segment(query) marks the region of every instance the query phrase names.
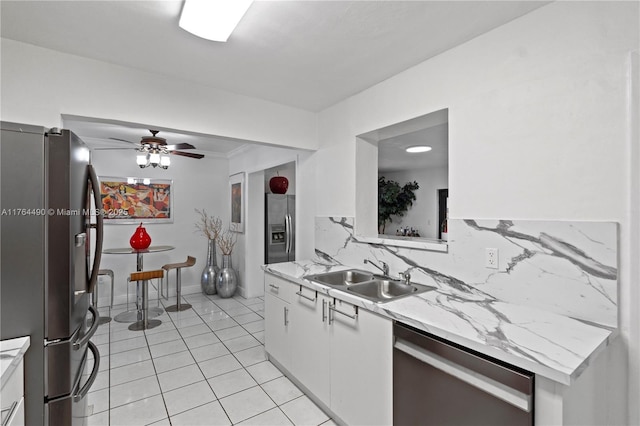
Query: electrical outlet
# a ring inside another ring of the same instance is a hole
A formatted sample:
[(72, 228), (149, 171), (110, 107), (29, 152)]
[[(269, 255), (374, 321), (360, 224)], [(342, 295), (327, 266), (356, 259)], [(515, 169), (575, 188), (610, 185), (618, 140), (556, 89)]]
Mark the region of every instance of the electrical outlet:
[(496, 248), (486, 248), (485, 255), (485, 267), (488, 268), (494, 269), (498, 269), (498, 249)]

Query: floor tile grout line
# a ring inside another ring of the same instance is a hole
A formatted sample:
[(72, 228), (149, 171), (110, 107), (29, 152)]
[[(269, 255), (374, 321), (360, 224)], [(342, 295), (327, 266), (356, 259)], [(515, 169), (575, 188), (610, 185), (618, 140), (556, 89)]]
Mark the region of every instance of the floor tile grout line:
[[(235, 298), (229, 299), (238, 303), (247, 308), (257, 315), (260, 319), (242, 324), (238, 323), (234, 317), (228, 313), (227, 309), (235, 309), (239, 307), (225, 307), (218, 305), (215, 301), (221, 299), (213, 299), (205, 294), (204, 298), (222, 311), (228, 317), (224, 319), (231, 319), (235, 325), (215, 330), (211, 327), (210, 322), (206, 322), (200, 312), (193, 308), (194, 317), (197, 317), (210, 331), (218, 340), (223, 346), (229, 353), (218, 357), (210, 358), (214, 359), (231, 354), (241, 367), (209, 378), (207, 378), (199, 364), (208, 360), (197, 361), (191, 351), (208, 345), (205, 345), (194, 348), (188, 346), (186, 340), (188, 338), (208, 334), (208, 332), (196, 334), (191, 336), (183, 336), (180, 330), (176, 323), (177, 318), (167, 315), (173, 327), (174, 328), (166, 332), (177, 331), (179, 338), (165, 342), (154, 343), (157, 344), (168, 343), (177, 340), (182, 340), (186, 347), (195, 364), (198, 368), (213, 394), (223, 410), (229, 421), (231, 421), (229, 415), (220, 401), (222, 399), (253, 388), (258, 387), (264, 392), (273, 403), (274, 407), (241, 420), (240, 422), (245, 421), (263, 414), (276, 408), (293, 424), (293, 420), (282, 410), (281, 406), (295, 400), (307, 395), (301, 390), (302, 394), (279, 405), (262, 386), (286, 376), (280, 372), (280, 376), (268, 380), (259, 384), (247, 368), (265, 362), (270, 362), (268, 358), (246, 365), (245, 366), (235, 354), (261, 346), (264, 351), (264, 344), (253, 334), (264, 333), (264, 327), (260, 330), (251, 332), (245, 325), (262, 321), (264, 325), (264, 315), (263, 317), (264, 308), (260, 309), (261, 313), (255, 311), (249, 306), (264, 305), (264, 299), (258, 298), (259, 302), (254, 303), (251, 305), (246, 305)], [(213, 378), (236, 371), (240, 371), (243, 370), (257, 383), (253, 386), (227, 395), (220, 399), (209, 382)], [(234, 351), (218, 336), (218, 332), (234, 327), (239, 327), (247, 334), (233, 338), (227, 339), (227, 341), (246, 336), (250, 336), (257, 341), (258, 345)], [(171, 425), (171, 415), (169, 415), (167, 404), (165, 398), (165, 393), (161, 387), (158, 375), (163, 373), (158, 373), (155, 363), (155, 359), (175, 355), (175, 353), (163, 355), (162, 357), (153, 357), (151, 354), (151, 345), (148, 338), (149, 336), (145, 331), (144, 333), (146, 348), (149, 353), (152, 364), (160, 390), (167, 415), (167, 419)], [(178, 415), (200, 407), (209, 403), (208, 402), (173, 415)], [(111, 391), (110, 387), (111, 364), (109, 367), (109, 396)], [(111, 343), (111, 327), (109, 330), (109, 346)], [(189, 384), (172, 390), (176, 390), (193, 384)], [(247, 315), (251, 313), (243, 313), (235, 316)], [(322, 423), (332, 421), (330, 417)], [(134, 348), (129, 350), (142, 349), (140, 348)], [(187, 303), (190, 301), (183, 297)], [(110, 410), (109, 408), (109, 422), (110, 420)], [(195, 324), (191, 326), (202, 325), (200, 324)], [(174, 371), (175, 369), (162, 372)], [(124, 366), (133, 364), (134, 363), (124, 365)], [(175, 316), (179, 316), (178, 312)], [(110, 397), (109, 399), (109, 407), (110, 405)], [(200, 301), (205, 301), (201, 298)], [(185, 328), (192, 326), (182, 327)]]
[(166, 414), (167, 414), (167, 419), (170, 426), (172, 425), (171, 418), (169, 413), (168, 408), (164, 395), (155, 364), (153, 361), (153, 357), (151, 353), (151, 348), (147, 336), (146, 330), (142, 330), (144, 334), (147, 344), (147, 348), (149, 352), (151, 358), (151, 362), (155, 373), (155, 377), (158, 384), (158, 388), (159, 388)]
[[(192, 352), (192, 350), (186, 343), (186, 342), (180, 333), (179, 333), (186, 347), (194, 361), (196, 366), (202, 375), (205, 381), (211, 390), (211, 391), (218, 402), (229, 422), (232, 423), (229, 415), (220, 401), (215, 391), (209, 382), (204, 372)], [(198, 312), (194, 310), (197, 316), (210, 328), (207, 323), (203, 321)], [(176, 326), (173, 318), (169, 315), (168, 315), (174, 326)], [(210, 329), (214, 336), (219, 339), (218, 337), (212, 329)], [(191, 410), (198, 407), (193, 407), (189, 410)], [(185, 302), (188, 302), (184, 297)], [(189, 411), (188, 409), (183, 412)], [(193, 310), (193, 307), (189, 308)], [(164, 393), (163, 396), (164, 399)]]
[[(289, 421), (293, 424), (295, 424), (292, 419), (289, 418), (280, 407), (280, 406), (271, 396), (262, 386), (262, 384), (257, 382), (253, 377), (249, 371), (247, 371), (246, 365), (245, 367), (235, 355), (232, 351), (232, 354), (240, 364), (245, 371), (250, 375), (254, 381), (256, 381), (257, 385), (250, 388), (245, 389), (241, 391), (235, 392), (237, 393), (245, 391), (254, 387), (259, 387), (262, 392), (272, 401), (275, 406), (255, 415), (241, 420), (240, 422), (242, 422), (254, 417), (255, 417), (273, 409), (274, 408), (278, 408)], [(238, 324), (246, 331), (255, 339), (255, 337), (247, 330), (241, 325), (243, 324)], [(258, 341), (263, 348), (264, 351), (264, 345), (263, 343)], [(262, 322), (264, 319), (261, 315), (257, 314), (262, 318)], [(224, 308), (220, 308), (223, 309), (224, 311)], [(246, 348), (249, 349), (251, 348)], [(251, 364), (254, 365), (256, 364)], [(238, 370), (233, 370), (236, 371)], [(231, 395), (226, 395), (229, 396)], [(222, 407), (222, 402), (221, 405)]]
[[(245, 367), (242, 363), (234, 354), (230, 349), (211, 327), (205, 321), (205, 323), (211, 330), (214, 334), (220, 341), (222, 344), (229, 352), (239, 364), (240, 368), (224, 373), (213, 377), (218, 377), (224, 374), (227, 374), (231, 372), (236, 371), (242, 370), (246, 371)], [(237, 323), (227, 312), (225, 308), (215, 303), (216, 302), (206, 295), (206, 298), (210, 300), (213, 304), (219, 308), (235, 322), (236, 324), (244, 329), (241, 324)], [(222, 403), (220, 398), (218, 398), (221, 407), (229, 419), (232, 424), (234, 424), (229, 414)], [(205, 379), (209, 385), (217, 398), (217, 394), (214, 391), (208, 377), (207, 379), (205, 375)], [(233, 393), (235, 394), (241, 392), (248, 389), (244, 389), (244, 390)], [(224, 396), (227, 397), (233, 395), (231, 394)], [(247, 373), (253, 378), (247, 370)], [(200, 315), (196, 310), (196, 314)], [(256, 380), (257, 387), (259, 385)], [(232, 328), (231, 326), (227, 328)], [(232, 340), (231, 338), (227, 340)], [(204, 371), (203, 374), (204, 376)]]

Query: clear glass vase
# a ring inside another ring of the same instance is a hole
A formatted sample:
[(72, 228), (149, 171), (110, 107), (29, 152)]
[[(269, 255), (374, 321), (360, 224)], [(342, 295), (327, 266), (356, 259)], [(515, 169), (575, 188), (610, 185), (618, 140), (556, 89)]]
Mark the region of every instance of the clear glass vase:
[(201, 279), (201, 288), (203, 292), (208, 295), (216, 294), (216, 278), (220, 268), (217, 266), (216, 255), (216, 247), (215, 240), (211, 239), (208, 242), (207, 262), (202, 272)]
[(232, 262), (231, 255), (222, 255), (222, 267), (217, 275), (216, 284), (216, 289), (219, 296), (223, 298), (228, 298), (233, 296), (237, 288), (238, 279), (236, 271), (232, 267)]

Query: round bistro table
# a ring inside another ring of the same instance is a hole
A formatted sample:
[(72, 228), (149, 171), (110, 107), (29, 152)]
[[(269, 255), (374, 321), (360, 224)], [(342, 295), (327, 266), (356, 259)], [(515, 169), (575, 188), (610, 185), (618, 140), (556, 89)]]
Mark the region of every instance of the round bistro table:
[[(151, 246), (146, 249), (137, 250), (130, 247), (120, 248), (108, 248), (103, 250), (103, 254), (109, 254), (113, 255), (122, 254), (136, 254), (136, 271), (143, 271), (143, 255), (146, 253), (154, 253), (172, 250), (176, 247), (168, 245), (161, 245), (159, 246)], [(128, 311), (120, 313), (113, 318), (115, 322), (124, 322), (122, 323), (134, 322), (138, 320), (138, 310)], [(161, 307), (153, 307), (149, 309), (149, 317), (151, 318), (156, 317), (165, 312)], [(137, 294), (140, 294), (140, 288), (137, 288)], [(140, 287), (140, 282), (136, 285)]]

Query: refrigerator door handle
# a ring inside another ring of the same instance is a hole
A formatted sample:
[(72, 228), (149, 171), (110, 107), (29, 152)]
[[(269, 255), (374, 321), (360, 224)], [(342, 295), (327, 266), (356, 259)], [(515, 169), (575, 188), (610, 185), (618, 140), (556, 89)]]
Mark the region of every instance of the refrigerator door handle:
[(285, 214), (285, 239), (286, 243), (285, 248), (285, 252), (288, 253), (290, 252), (290, 218), (288, 214)]
[(100, 361), (100, 355), (98, 350), (94, 343), (89, 341), (88, 343), (88, 347), (91, 351), (94, 357), (94, 363), (92, 371), (90, 376), (85, 384), (78, 392), (74, 392), (72, 396), (74, 402), (78, 402), (86, 396), (94, 382), (98, 374), (99, 367)]
[(78, 350), (83, 346), (88, 343), (91, 338), (95, 333), (98, 327), (99, 323), (99, 315), (96, 309), (91, 305), (90, 305), (88, 309), (93, 315), (93, 322), (91, 327), (83, 337), (79, 340), (74, 342), (72, 346), (74, 350)]
[(290, 214), (288, 214), (289, 220), (289, 253), (291, 253), (292, 249), (293, 249), (295, 240), (294, 241), (295, 235), (295, 231), (293, 227), (293, 219)]
[(88, 292), (93, 293), (95, 286), (97, 282), (103, 244), (103, 216), (101, 210), (100, 184), (92, 164), (88, 164), (89, 180), (96, 210), (96, 243), (92, 268), (88, 283)]
[(284, 230), (285, 242), (284, 251), (285, 253), (289, 253), (289, 215), (285, 213), (284, 218)]

